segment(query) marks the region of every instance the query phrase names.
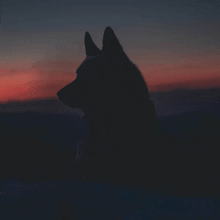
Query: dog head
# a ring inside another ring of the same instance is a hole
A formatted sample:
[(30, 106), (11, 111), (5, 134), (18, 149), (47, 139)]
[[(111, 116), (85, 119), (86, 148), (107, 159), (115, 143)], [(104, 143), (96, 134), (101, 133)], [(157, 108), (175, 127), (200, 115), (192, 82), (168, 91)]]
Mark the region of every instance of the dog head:
[(76, 108), (80, 108), (85, 111), (88, 110), (98, 110), (107, 111), (109, 108), (114, 107), (126, 106), (131, 105), (131, 101), (141, 105), (145, 104), (149, 97), (147, 87), (140, 73), (137, 68), (128, 58), (113, 31), (109, 26), (105, 30), (103, 38), (103, 47), (101, 51), (94, 43), (89, 33), (86, 31), (85, 38), (85, 42), (86, 58), (78, 68), (76, 71), (77, 75), (75, 80), (60, 90), (57, 94), (60, 100), (66, 105)]

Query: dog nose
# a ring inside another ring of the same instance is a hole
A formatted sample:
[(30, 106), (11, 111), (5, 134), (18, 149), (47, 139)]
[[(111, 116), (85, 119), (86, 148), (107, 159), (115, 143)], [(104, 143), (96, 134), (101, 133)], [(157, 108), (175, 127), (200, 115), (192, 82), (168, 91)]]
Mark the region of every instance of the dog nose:
[(64, 103), (64, 104), (67, 103), (67, 97), (63, 95), (61, 91), (59, 91), (58, 90), (57, 95), (60, 101)]
[(57, 95), (60, 100), (65, 100), (67, 98), (66, 95), (65, 96), (61, 90), (57, 92)]
[(58, 97), (61, 97), (60, 91), (58, 91), (57, 94)]

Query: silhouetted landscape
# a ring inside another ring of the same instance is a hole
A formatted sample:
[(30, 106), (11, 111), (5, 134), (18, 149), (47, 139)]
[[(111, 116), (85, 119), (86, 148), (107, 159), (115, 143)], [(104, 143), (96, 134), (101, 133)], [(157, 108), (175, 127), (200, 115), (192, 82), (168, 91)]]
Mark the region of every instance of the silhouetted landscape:
[[(50, 204), (58, 202), (59, 219), (74, 219), (74, 215), (79, 219), (106, 219), (106, 208), (110, 214), (112, 219), (118, 218), (118, 208), (123, 201), (126, 212), (121, 211), (120, 215), (146, 217), (146, 210), (142, 207), (142, 213), (137, 214), (144, 203), (146, 206), (145, 196), (162, 196), (170, 198), (176, 197), (207, 198), (219, 198), (220, 194), (219, 160), (220, 154), (220, 88), (190, 90), (178, 89), (166, 92), (150, 92), (139, 70), (128, 58), (111, 28), (107, 27), (104, 32), (103, 43), (103, 49), (99, 50), (92, 40), (90, 34), (86, 31), (85, 40), (86, 58), (76, 71), (77, 75), (76, 79), (62, 88), (57, 93), (58, 99), (29, 101), (25, 102), (12, 102), (0, 105), (0, 128), (1, 138), (0, 142), (1, 184), (1, 196), (14, 196), (15, 192), (21, 195), (21, 199), (17, 197), (13, 200), (21, 202), (29, 197), (36, 197), (37, 207), (43, 205), (38, 203), (43, 198), (50, 201)], [(4, 214), (14, 205), (8, 200), (4, 205)], [(50, 219), (54, 218), (47, 208), (46, 212)], [(127, 200), (127, 191), (132, 198)], [(19, 186), (20, 190), (14, 190)], [(100, 210), (103, 204), (104, 209)]]
[(143, 1), (121, 0), (102, 1), (98, 0), (29, 0), (2, 0), (0, 4), (0, 196), (0, 220), (131, 220), (140, 220), (157, 219), (174, 220), (220, 219), (220, 61), (220, 2), (216, 0)]
[[(47, 100), (18, 103), (9, 103), (0, 105), (1, 110), (0, 117), (1, 141), (1, 164), (4, 168), (2, 173), (3, 177), (17, 176), (21, 175), (26, 176), (26, 181), (28, 181), (28, 175), (35, 181), (39, 178), (49, 178), (45, 171), (44, 176), (42, 171), (45, 170), (53, 171), (53, 178), (57, 178), (57, 174), (65, 173), (66, 176), (71, 175), (71, 166), (76, 154), (77, 143), (88, 135), (87, 121), (83, 117), (84, 113), (64, 105), (58, 99), (51, 100)], [(214, 142), (207, 146), (218, 149), (219, 144), (220, 124), (220, 107), (219, 100), (220, 89), (216, 89), (200, 90), (200, 92), (191, 90), (181, 90), (169, 92), (150, 93), (151, 98), (154, 102), (157, 115), (159, 119), (160, 130), (165, 131), (177, 137), (192, 138), (203, 144), (208, 143), (210, 140)], [(62, 171), (58, 171), (64, 167)], [(177, 97), (184, 97), (182, 99)], [(15, 167), (18, 169), (11, 169)]]
[[(74, 171), (72, 167), (73, 161), (76, 155), (77, 143), (81, 138), (85, 138), (88, 134), (86, 121), (83, 117), (83, 113), (63, 105), (60, 100), (47, 100), (17, 103), (1, 104), (0, 122), (1, 134), (1, 174), (5, 181), (2, 181), (2, 195), (9, 193), (12, 189), (13, 195), (16, 188), (10, 185), (6, 180), (17, 177), (28, 183), (34, 183), (39, 182), (40, 186), (35, 189), (37, 193), (38, 188), (49, 189), (41, 181), (45, 181), (61, 179), (65, 180), (69, 176), (73, 176)], [(150, 93), (151, 98), (154, 102), (157, 115), (159, 120), (160, 130), (168, 132), (172, 141), (178, 143), (179, 139), (183, 145), (189, 140), (191, 141), (192, 156), (201, 152), (205, 152), (208, 158), (207, 150), (213, 152), (212, 157), (218, 161), (220, 153), (219, 147), (220, 145), (220, 108), (219, 99), (220, 89), (216, 89), (196, 91), (190, 90), (175, 91), (169, 92)], [(96, 185), (85, 185), (86, 183), (80, 181), (74, 183), (74, 195), (82, 199), (82, 194), (78, 193), (84, 189), (91, 190), (95, 190)], [(107, 195), (106, 192), (116, 196), (113, 192), (101, 185), (97, 188), (104, 188), (100, 195)], [(88, 213), (94, 212), (94, 206), (89, 203), (87, 207)], [(125, 197), (123, 189), (113, 187), (121, 192), (121, 199)], [(70, 188), (73, 186), (59, 184), (61, 188)], [(76, 202), (74, 206), (77, 210), (82, 210)], [(146, 201), (140, 200), (140, 208), (144, 205)], [(86, 197), (93, 198), (92, 194), (86, 194)], [(126, 200), (133, 204), (133, 202), (126, 197)], [(53, 190), (55, 186), (50, 185), (50, 189)], [(169, 153), (173, 154), (164, 150), (164, 153)], [(5, 200), (5, 204), (11, 204), (11, 202), (7, 203)], [(207, 208), (209, 203), (205, 203)], [(183, 96), (184, 100), (179, 98)], [(48, 200), (51, 197), (47, 195)], [(58, 108), (60, 112), (56, 112)]]

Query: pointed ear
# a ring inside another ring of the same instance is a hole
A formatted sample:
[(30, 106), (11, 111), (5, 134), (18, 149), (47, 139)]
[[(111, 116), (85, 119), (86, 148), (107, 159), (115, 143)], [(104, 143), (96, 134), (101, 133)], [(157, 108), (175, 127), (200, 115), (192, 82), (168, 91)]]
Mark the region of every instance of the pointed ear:
[(89, 33), (87, 31), (85, 34), (85, 42), (84, 40), (85, 45), (86, 55), (89, 56), (94, 56), (98, 55), (101, 51), (100, 50), (94, 43)]
[(112, 29), (113, 28), (107, 27), (106, 28), (104, 32), (103, 41), (103, 46), (102, 50), (108, 53), (113, 53), (121, 51), (123, 51), (123, 49), (118, 40), (115, 34)]

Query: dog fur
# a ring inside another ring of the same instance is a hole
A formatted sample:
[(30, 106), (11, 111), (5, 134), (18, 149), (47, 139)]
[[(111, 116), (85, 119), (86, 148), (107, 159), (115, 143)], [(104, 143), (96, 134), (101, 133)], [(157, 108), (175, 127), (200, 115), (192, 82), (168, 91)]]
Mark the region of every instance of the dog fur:
[(76, 72), (77, 76), (75, 80), (60, 90), (57, 94), (59, 98), (64, 104), (74, 108), (79, 108), (83, 110), (85, 114), (85, 118), (88, 124), (88, 128), (89, 136), (79, 144), (77, 156), (75, 162), (80, 161), (88, 174), (93, 175), (95, 170), (99, 170), (98, 175), (105, 174), (109, 175), (113, 172), (114, 177), (117, 171), (119, 176), (123, 173), (129, 173), (133, 170), (132, 175), (137, 175), (137, 173), (143, 169), (148, 157), (151, 153), (155, 142), (160, 135), (158, 121), (153, 103), (150, 99), (147, 86), (139, 70), (129, 59), (125, 53), (115, 34), (111, 28), (106, 27), (103, 38), (103, 47), (101, 51), (94, 43), (89, 33), (86, 31), (85, 39), (86, 58), (79, 67)]

